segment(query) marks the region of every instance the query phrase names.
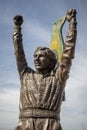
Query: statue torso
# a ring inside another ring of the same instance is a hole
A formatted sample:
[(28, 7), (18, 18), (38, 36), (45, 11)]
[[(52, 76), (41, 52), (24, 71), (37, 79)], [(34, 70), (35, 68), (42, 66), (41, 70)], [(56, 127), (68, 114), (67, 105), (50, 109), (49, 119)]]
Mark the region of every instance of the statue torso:
[(36, 108), (48, 110), (52, 110), (57, 112), (59, 111), (59, 107), (62, 101), (62, 94), (61, 90), (62, 91), (60, 86), (58, 80), (55, 75), (51, 75), (43, 76), (42, 74), (32, 73), (34, 72), (28, 73), (29, 72), (25, 73), (23, 77), (22, 82), (20, 97), (20, 110), (26, 110), (30, 108)]

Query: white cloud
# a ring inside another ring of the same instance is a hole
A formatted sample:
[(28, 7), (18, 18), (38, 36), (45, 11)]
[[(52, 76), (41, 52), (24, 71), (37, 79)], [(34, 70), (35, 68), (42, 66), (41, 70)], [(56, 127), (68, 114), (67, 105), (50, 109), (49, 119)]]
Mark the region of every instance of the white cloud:
[(0, 111), (0, 130), (14, 130), (15, 126), (17, 125), (18, 119), (18, 112), (14, 113), (7, 111), (9, 112), (6, 112)]
[(17, 89), (13, 89), (9, 88), (11, 89), (4, 88), (0, 93), (0, 110), (3, 111), (7, 111), (16, 112), (18, 108), (17, 107), (19, 100), (18, 101), (19, 97), (19, 90)]
[(14, 129), (15, 125), (16, 126), (18, 119), (18, 113), (19, 99), (19, 90), (17, 89), (13, 89), (9, 88), (11, 89), (4, 88), (3, 89), (0, 93), (0, 128), (1, 130), (10, 129), (8, 130)]

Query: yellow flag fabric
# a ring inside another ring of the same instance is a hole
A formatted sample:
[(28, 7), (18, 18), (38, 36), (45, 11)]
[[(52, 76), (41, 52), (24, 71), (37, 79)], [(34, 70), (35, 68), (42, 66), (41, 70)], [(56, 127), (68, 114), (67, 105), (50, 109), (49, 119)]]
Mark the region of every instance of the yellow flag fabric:
[(59, 64), (63, 53), (64, 44), (62, 32), (62, 28), (64, 23), (65, 23), (66, 17), (65, 16), (63, 17), (54, 23), (52, 29), (52, 34), (51, 38), (50, 49), (55, 52), (58, 58), (58, 62)]
[[(66, 17), (65, 16), (63, 17), (57, 21), (53, 24), (52, 33), (51, 39), (50, 48), (55, 54), (56, 52), (56, 55), (58, 59), (58, 62), (59, 64), (63, 53), (64, 45), (63, 37), (62, 32), (62, 28), (66, 20)], [(65, 89), (63, 93), (63, 97), (62, 101), (65, 101)]]

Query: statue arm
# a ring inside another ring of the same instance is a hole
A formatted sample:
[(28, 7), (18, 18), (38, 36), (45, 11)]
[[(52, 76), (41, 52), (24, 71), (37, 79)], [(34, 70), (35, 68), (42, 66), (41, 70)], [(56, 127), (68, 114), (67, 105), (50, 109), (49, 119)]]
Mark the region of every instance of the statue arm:
[(17, 65), (20, 77), (21, 75), (22, 77), (22, 75), (24, 71), (27, 67), (27, 64), (24, 52), (23, 47), (22, 41), (21, 26), (23, 22), (23, 20), (22, 16), (17, 15), (17, 16), (14, 17), (14, 23), (15, 25), (13, 34), (13, 38), (14, 50), (16, 58)]
[(65, 84), (66, 79), (67, 80), (70, 69), (72, 63), (72, 59), (74, 58), (75, 45), (76, 41), (77, 30), (76, 29), (77, 24), (76, 21), (76, 11), (72, 9), (73, 10), (69, 10), (67, 13), (67, 16), (66, 16), (69, 23), (69, 26), (67, 34), (65, 43), (64, 48), (64, 49), (61, 61), (57, 72), (60, 83), (61, 84)]

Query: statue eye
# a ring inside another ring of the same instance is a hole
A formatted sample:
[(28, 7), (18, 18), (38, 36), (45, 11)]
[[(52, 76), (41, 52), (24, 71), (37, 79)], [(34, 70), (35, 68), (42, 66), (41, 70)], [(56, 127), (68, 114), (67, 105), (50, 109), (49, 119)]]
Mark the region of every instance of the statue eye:
[(40, 53), (39, 57), (45, 57), (45, 55), (41, 54)]
[(35, 58), (38, 56), (35, 54), (34, 57)]

